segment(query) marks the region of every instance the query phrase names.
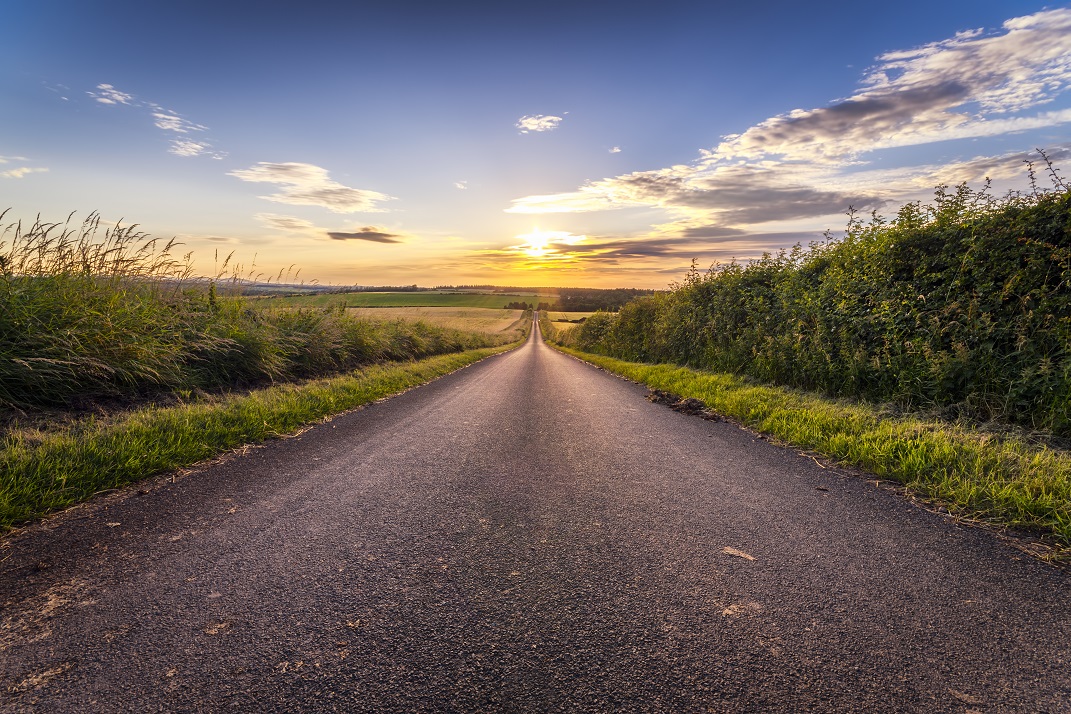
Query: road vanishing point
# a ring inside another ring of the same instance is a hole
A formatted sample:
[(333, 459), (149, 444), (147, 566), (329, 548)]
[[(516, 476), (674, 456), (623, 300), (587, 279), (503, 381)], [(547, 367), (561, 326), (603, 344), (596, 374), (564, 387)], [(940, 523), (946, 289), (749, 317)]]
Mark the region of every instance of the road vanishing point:
[(536, 326), (525, 345), (395, 397), (180, 476), (156, 477), (9, 535), (0, 547), (0, 712), (754, 712), (1071, 712), (1071, 591), (1068, 573), (1033, 559), (990, 531), (957, 524), (868, 479), (829, 468), (734, 425), (680, 414), (645, 399), (646, 390), (546, 347)]

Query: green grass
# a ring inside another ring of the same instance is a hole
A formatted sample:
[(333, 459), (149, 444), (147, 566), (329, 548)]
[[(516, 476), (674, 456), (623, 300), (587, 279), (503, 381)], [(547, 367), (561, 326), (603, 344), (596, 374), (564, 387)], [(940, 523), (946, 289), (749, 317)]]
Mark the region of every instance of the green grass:
[(526, 302), (533, 303), (542, 300), (556, 300), (558, 295), (462, 293), (423, 291), (421, 292), (366, 292), (268, 298), (258, 300), (255, 304), (261, 307), (317, 307), (338, 306), (343, 304), (347, 307), (440, 307), (503, 308), (510, 302)]
[(80, 225), (38, 222), (28, 228), (18, 223), (0, 228), (0, 419), (44, 408), (76, 407), (102, 399), (141, 403), (156, 395), (200, 390), (214, 391), (334, 375), (376, 362), (410, 359), (504, 344), (518, 339), (515, 332), (470, 332), (419, 322), (357, 317), (338, 307), (271, 308), (272, 299), (254, 300), (235, 293), (243, 283), (236, 272), (231, 278), (194, 279), (187, 259), (173, 256), (174, 242), (161, 244), (132, 227), (104, 227), (95, 213)]
[(830, 399), (782, 387), (758, 386), (736, 376), (673, 366), (634, 363), (558, 347), (563, 351), (647, 386), (704, 401), (710, 409), (783, 441), (904, 484), (913, 491), (939, 503), (956, 515), (997, 525), (1022, 528), (1040, 533), (1057, 546), (1051, 559), (1071, 560), (1071, 453), (1033, 444), (1019, 437), (987, 433), (983, 431), (909, 416), (890, 418), (873, 406)]
[[(410, 320), (357, 318), (335, 302), (292, 307), (241, 296), (240, 288), (250, 281), (226, 259), (215, 277), (195, 278), (189, 256), (177, 257), (174, 241), (162, 243), (130, 226), (109, 226), (94, 213), (81, 222), (0, 225), (0, 529), (80, 501), (95, 493), (275, 435), (432, 378), (514, 343), (528, 324), (503, 307), (505, 300), (496, 296), (474, 296), (495, 302), (495, 313), (507, 328), (493, 332), (462, 330)], [(168, 408), (145, 406), (156, 400), (181, 403), (206, 393), (194, 403)], [(108, 412), (106, 418), (78, 420), (87, 410)], [(414, 364), (398, 362), (449, 354)], [(272, 385), (259, 391), (237, 392)]]
[(166, 408), (145, 407), (104, 421), (89, 419), (50, 433), (11, 430), (0, 441), (0, 530), (75, 504), (98, 493), (156, 474), (187, 466), (246, 444), (259, 442), (293, 432), (302, 426), (429, 381), (488, 356), (511, 348), (504, 346), (433, 357), (419, 361), (372, 366), (344, 376), (276, 386), (247, 393), (210, 398), (201, 402)]

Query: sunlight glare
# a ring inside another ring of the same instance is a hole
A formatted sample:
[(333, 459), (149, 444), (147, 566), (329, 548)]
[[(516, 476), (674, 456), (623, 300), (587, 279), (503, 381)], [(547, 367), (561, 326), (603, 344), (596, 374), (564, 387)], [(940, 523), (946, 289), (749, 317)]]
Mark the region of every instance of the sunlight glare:
[(561, 252), (554, 245), (575, 245), (583, 240), (586, 236), (579, 236), (563, 231), (542, 231), (536, 226), (531, 233), (516, 235), (517, 239), (524, 242), (514, 248), (530, 258), (540, 259), (553, 257)]

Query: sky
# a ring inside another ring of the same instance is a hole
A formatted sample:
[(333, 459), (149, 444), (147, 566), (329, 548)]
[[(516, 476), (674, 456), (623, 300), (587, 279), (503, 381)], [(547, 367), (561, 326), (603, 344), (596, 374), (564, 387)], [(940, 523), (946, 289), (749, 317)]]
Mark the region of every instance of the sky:
[(337, 285), (500, 285), (662, 288), (682, 278), (694, 258), (700, 267), (758, 256), (844, 228), (847, 209), (893, 215), (904, 202), (932, 197), (935, 185), (993, 180), (995, 194), (1027, 188), (1026, 164), (1038, 148), (1071, 169), (1071, 4), (1016, 0), (901, 0), (895, 3), (678, 1), (392, 2), (247, 1), (5, 0), (0, 9), (6, 39), (0, 46), (0, 210), (9, 209), (3, 222), (79, 220), (96, 210), (106, 223), (136, 224), (154, 237), (177, 238), (200, 274), (213, 274), (229, 253), (249, 276)]

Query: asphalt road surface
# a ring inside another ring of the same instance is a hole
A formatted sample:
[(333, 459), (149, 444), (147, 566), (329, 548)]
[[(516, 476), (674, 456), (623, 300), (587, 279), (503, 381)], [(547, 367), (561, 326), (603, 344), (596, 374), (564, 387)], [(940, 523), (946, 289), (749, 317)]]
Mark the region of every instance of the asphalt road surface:
[(957, 525), (857, 476), (842, 474), (727, 423), (685, 416), (644, 400), (646, 390), (549, 349), (534, 335), (525, 346), (393, 398), (176, 479), (160, 478), (67, 512), (7, 539), (0, 549), (0, 711), (112, 711), (575, 712), (648, 711), (1071, 712), (1071, 582), (1067, 573), (1033, 560), (987, 531)]

